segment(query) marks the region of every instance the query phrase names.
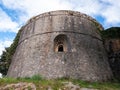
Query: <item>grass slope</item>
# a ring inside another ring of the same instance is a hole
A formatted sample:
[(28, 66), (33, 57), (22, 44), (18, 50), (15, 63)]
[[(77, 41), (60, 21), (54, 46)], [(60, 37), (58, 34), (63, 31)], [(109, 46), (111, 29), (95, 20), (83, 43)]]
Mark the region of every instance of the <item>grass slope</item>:
[(61, 78), (57, 79), (49, 80), (44, 79), (37, 75), (34, 76), (30, 78), (26, 77), (27, 78), (16, 78), (18, 79), (10, 78), (6, 78), (8, 77), (0, 79), (0, 87), (3, 86), (8, 85), (6, 84), (10, 84), (22, 82), (32, 83), (35, 84), (35, 85), (37, 89), (38, 90), (46, 90), (49, 86), (54, 90), (59, 90), (60, 87), (62, 89), (60, 90), (64, 90), (63, 87), (64, 89), (64, 84), (62, 83), (67, 82), (71, 82), (76, 85), (79, 85), (80, 87), (91, 88), (95, 88), (99, 90), (120, 90), (120, 83), (106, 82), (101, 83), (95, 82), (88, 82), (80, 80), (71, 79)]

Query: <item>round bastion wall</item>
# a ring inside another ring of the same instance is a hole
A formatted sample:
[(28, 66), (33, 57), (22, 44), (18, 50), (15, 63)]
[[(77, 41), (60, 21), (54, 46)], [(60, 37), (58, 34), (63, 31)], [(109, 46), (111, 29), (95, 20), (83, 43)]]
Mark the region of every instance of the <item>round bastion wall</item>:
[(41, 14), (32, 18), (28, 21), (26, 25), (21, 28), (22, 31), (21, 34), (17, 48), (12, 59), (12, 63), (11, 64), (7, 75), (10, 77), (29, 77), (34, 75), (38, 75), (38, 74), (48, 79), (64, 77), (79, 79), (90, 81), (105, 81), (111, 78), (112, 74), (107, 60), (107, 56), (105, 50), (103, 46), (103, 43), (99, 33), (99, 30), (103, 30), (102, 26), (94, 19), (89, 16), (86, 15), (79, 12), (73, 11), (62, 10), (58, 11), (54, 11)]

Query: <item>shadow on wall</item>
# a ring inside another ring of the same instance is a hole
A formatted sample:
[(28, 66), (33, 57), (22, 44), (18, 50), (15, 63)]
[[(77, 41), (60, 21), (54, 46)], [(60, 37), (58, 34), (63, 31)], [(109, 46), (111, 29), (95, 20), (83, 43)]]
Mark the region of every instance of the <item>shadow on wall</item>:
[(110, 28), (109, 28), (101, 32), (102, 38), (104, 39), (104, 43), (107, 51), (108, 52), (108, 56), (110, 65), (111, 68), (115, 79), (119, 80), (120, 82), (120, 27), (112, 27)]
[(115, 79), (120, 80), (120, 49), (116, 50), (115, 46), (114, 48), (114, 43), (116, 45), (115, 41), (113, 42), (111, 41), (113, 40), (110, 41), (108, 47), (109, 45), (108, 54), (108, 55), (110, 66), (112, 70), (113, 74), (115, 78)]

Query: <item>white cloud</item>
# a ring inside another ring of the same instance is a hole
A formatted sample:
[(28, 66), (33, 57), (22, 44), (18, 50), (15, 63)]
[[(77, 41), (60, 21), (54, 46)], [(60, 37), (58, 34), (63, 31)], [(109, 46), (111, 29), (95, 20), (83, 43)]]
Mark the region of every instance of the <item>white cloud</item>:
[(13, 41), (8, 39), (4, 40), (5, 41), (1, 40), (0, 41), (0, 56), (2, 53), (5, 49), (5, 48), (10, 46)]
[(104, 18), (104, 22), (102, 23), (104, 27), (119, 26), (120, 26), (120, 12), (119, 14), (120, 10), (119, 11), (120, 7), (120, 0), (114, 0), (116, 1), (112, 0), (96, 0), (92, 1), (94, 0), (90, 0), (84, 1), (86, 0), (79, 0), (75, 1), (73, 0), (69, 0), (73, 2), (73, 3), (76, 2), (74, 8), (76, 9), (74, 10), (80, 11), (94, 17), (98, 16), (98, 15)]
[(15, 10), (20, 10), (20, 11), (25, 13), (21, 15), (21, 13), (19, 17), (20, 19), (19, 23), (23, 23), (31, 17), (44, 12), (55, 10), (71, 9), (72, 8), (72, 4), (67, 1), (69, 0), (49, 0), (51, 1), (45, 0), (33, 0), (35, 1), (31, 0), (16, 0), (18, 1), (14, 0), (2, 0), (3, 3), (7, 8)]
[(0, 31), (1, 31), (5, 32), (10, 30), (10, 32), (17, 32), (18, 25), (19, 24), (11, 20), (11, 19), (1, 8), (0, 10)]
[(75, 0), (77, 1), (71, 0), (71, 3), (74, 3), (74, 7), (73, 8), (78, 11), (88, 14), (93, 16), (94, 15), (98, 15), (101, 11), (101, 3), (98, 2), (98, 0), (93, 0), (95, 1), (91, 0), (86, 0), (88, 1), (82, 0)]
[(0, 72), (0, 78), (2, 78), (2, 74)]
[(22, 14), (20, 13), (19, 17), (20, 19), (19, 24), (25, 23), (28, 19), (35, 15), (45, 12), (50, 11), (63, 9), (76, 10), (87, 14), (94, 17), (98, 15), (103, 17), (105, 20), (106, 21), (102, 24), (105, 25), (105, 26), (115, 24), (113, 25), (118, 25), (119, 22), (120, 24), (120, 14), (119, 12), (120, 4), (119, 2), (120, 0), (93, 0), (95, 1), (91, 0), (86, 0), (88, 1), (84, 0), (49, 0), (51, 1), (45, 0), (2, 0), (3, 3), (7, 8), (15, 10), (19, 10), (23, 13)]
[(120, 12), (119, 14), (120, 10), (119, 11), (120, 7), (120, 3), (119, 2), (120, 0), (114, 0), (116, 1), (112, 0), (107, 0), (109, 1), (105, 3), (108, 3), (108, 6), (105, 8), (104, 9), (102, 14), (101, 14), (105, 19), (105, 24), (109, 24), (107, 25), (111, 24), (109, 25), (115, 25), (116, 23), (116, 25), (119, 24), (120, 24)]

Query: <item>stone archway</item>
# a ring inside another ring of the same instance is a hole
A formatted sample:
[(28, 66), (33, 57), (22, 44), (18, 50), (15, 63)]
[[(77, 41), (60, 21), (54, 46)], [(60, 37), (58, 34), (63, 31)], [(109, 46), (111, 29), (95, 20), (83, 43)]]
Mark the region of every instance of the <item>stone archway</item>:
[(54, 40), (54, 51), (57, 52), (67, 52), (68, 50), (68, 40), (66, 35), (62, 34), (61, 34), (57, 36), (56, 36)]

